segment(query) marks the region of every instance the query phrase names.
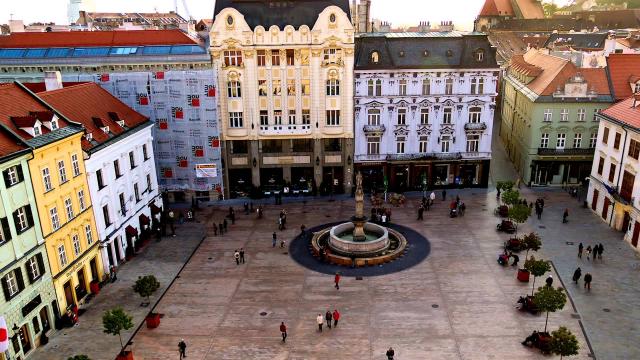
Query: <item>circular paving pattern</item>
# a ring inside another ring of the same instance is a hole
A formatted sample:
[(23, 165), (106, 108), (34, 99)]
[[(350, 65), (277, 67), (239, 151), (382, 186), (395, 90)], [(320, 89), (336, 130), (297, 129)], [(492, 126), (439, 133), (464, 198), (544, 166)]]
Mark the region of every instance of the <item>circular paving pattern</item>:
[[(289, 252), (292, 258), (301, 265), (311, 270), (326, 274), (334, 274), (339, 271), (342, 276), (356, 277), (361, 276), (376, 276), (389, 274), (405, 270), (418, 264), (428, 257), (430, 250), (430, 243), (426, 238), (413, 229), (403, 226), (395, 224), (388, 224), (388, 227), (400, 233), (406, 238), (407, 242), (405, 254), (391, 262), (381, 265), (355, 268), (325, 263), (314, 257), (310, 248), (310, 242), (311, 236), (298, 236), (290, 243)], [(306, 230), (309, 234), (344, 222), (347, 220), (320, 225)]]

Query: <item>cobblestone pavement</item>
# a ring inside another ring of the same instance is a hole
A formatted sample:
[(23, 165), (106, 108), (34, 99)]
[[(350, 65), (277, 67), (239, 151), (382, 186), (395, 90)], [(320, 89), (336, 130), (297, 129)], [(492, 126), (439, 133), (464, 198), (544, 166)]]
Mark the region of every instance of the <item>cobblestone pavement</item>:
[(125, 342), (143, 320), (151, 308), (139, 306), (142, 300), (131, 288), (138, 276), (154, 274), (162, 286), (150, 299), (153, 304), (166, 289), (202, 239), (204, 232), (203, 224), (191, 223), (187, 225), (176, 225), (176, 237), (163, 237), (159, 243), (154, 240), (132, 260), (120, 266), (117, 281), (104, 287), (98, 295), (89, 303), (85, 306), (86, 312), (80, 317), (77, 325), (71, 328), (62, 329), (50, 337), (49, 345), (38, 348), (30, 355), (28, 359), (55, 360), (59, 359), (64, 360), (73, 355), (86, 354), (93, 360), (108, 359), (114, 359), (120, 348), (118, 337), (103, 333), (102, 316), (105, 310), (120, 306), (128, 313), (133, 316), (134, 328), (121, 334)]

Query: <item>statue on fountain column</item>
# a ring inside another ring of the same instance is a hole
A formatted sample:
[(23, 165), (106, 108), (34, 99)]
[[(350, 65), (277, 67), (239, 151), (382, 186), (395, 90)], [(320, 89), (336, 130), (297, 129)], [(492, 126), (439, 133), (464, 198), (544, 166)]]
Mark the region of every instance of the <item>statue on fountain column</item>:
[(355, 217), (360, 219), (364, 218), (364, 194), (362, 186), (362, 175), (359, 171), (356, 175), (356, 183), (355, 200), (356, 204), (355, 209)]

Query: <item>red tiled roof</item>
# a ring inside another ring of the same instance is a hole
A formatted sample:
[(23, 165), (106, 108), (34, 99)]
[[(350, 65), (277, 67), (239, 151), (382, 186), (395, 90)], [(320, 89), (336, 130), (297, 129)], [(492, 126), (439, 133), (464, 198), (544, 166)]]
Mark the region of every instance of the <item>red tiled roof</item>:
[(538, 0), (514, 0), (515, 3), (518, 9), (521, 14), (522, 18), (527, 19), (544, 19), (544, 13), (541, 2)]
[[(30, 90), (35, 93), (38, 93), (46, 91), (46, 86), (44, 82), (37, 82), (32, 83), (21, 83)], [(63, 82), (63, 87), (66, 87), (86, 83), (84, 82)]]
[(510, 0), (486, 0), (484, 5), (480, 12), (479, 16), (513, 16), (514, 12)]
[(21, 143), (12, 135), (2, 128), (0, 128), (0, 157), (4, 157), (19, 151), (26, 149), (27, 147)]
[(634, 107), (634, 102), (636, 102), (633, 95), (625, 100), (621, 101), (602, 111), (602, 114), (609, 117), (629, 125), (637, 129), (640, 129), (640, 99)]
[[(87, 140), (82, 142), (83, 149), (88, 150), (99, 144), (103, 143), (114, 137), (124, 133), (127, 129), (131, 129), (148, 122), (148, 118), (132, 109), (98, 85), (94, 83), (87, 83), (37, 94), (61, 114), (73, 121), (83, 124), (87, 132), (92, 134), (93, 140), (90, 144)], [(115, 113), (118, 119), (123, 120), (126, 128), (122, 128), (115, 120), (111, 113)], [(109, 126), (110, 135), (103, 132), (100, 128)]]
[[(17, 85), (12, 84), (4, 84), (0, 85), (0, 122), (5, 125), (24, 140), (33, 138), (25, 131), (20, 129), (12, 120), (13, 117), (25, 117), (30, 115), (34, 112), (45, 112), (52, 111), (40, 102), (31, 94)], [(58, 127), (64, 127), (70, 125), (63, 119), (58, 119)], [(49, 131), (43, 126), (42, 133), (44, 134)]]
[(181, 44), (196, 45), (196, 42), (180, 30), (133, 30), (131, 31), (96, 31), (48, 32), (35, 32), (13, 33), (10, 35), (0, 37), (0, 48), (33, 48), (56, 47), (85, 47), (108, 46), (132, 46), (155, 45), (177, 45)]
[(629, 82), (631, 76), (640, 76), (640, 54), (610, 54), (607, 58), (607, 63), (608, 71), (615, 99), (617, 101), (624, 99), (633, 95), (632, 89)]
[(31, 115), (26, 116), (10, 117), (11, 120), (16, 127), (21, 128), (30, 128), (34, 126), (37, 120), (35, 116)]

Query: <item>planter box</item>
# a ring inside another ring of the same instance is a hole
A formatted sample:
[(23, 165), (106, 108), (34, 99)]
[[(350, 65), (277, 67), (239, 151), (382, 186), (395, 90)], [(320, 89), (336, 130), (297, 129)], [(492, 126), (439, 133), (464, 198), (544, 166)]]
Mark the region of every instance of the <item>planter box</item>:
[(97, 295), (100, 291), (100, 285), (98, 281), (94, 280), (95, 281), (91, 281), (90, 286), (90, 291), (95, 295)]
[(147, 326), (147, 328), (151, 328), (150, 329), (159, 327), (160, 321), (160, 314), (156, 313), (154, 314), (150, 314), (145, 318)]
[(528, 271), (524, 269), (518, 269), (517, 278), (519, 281), (524, 282), (529, 282), (530, 275), (529, 271)]
[(123, 352), (117, 355), (116, 360), (134, 360), (133, 353), (130, 351), (123, 351)]

